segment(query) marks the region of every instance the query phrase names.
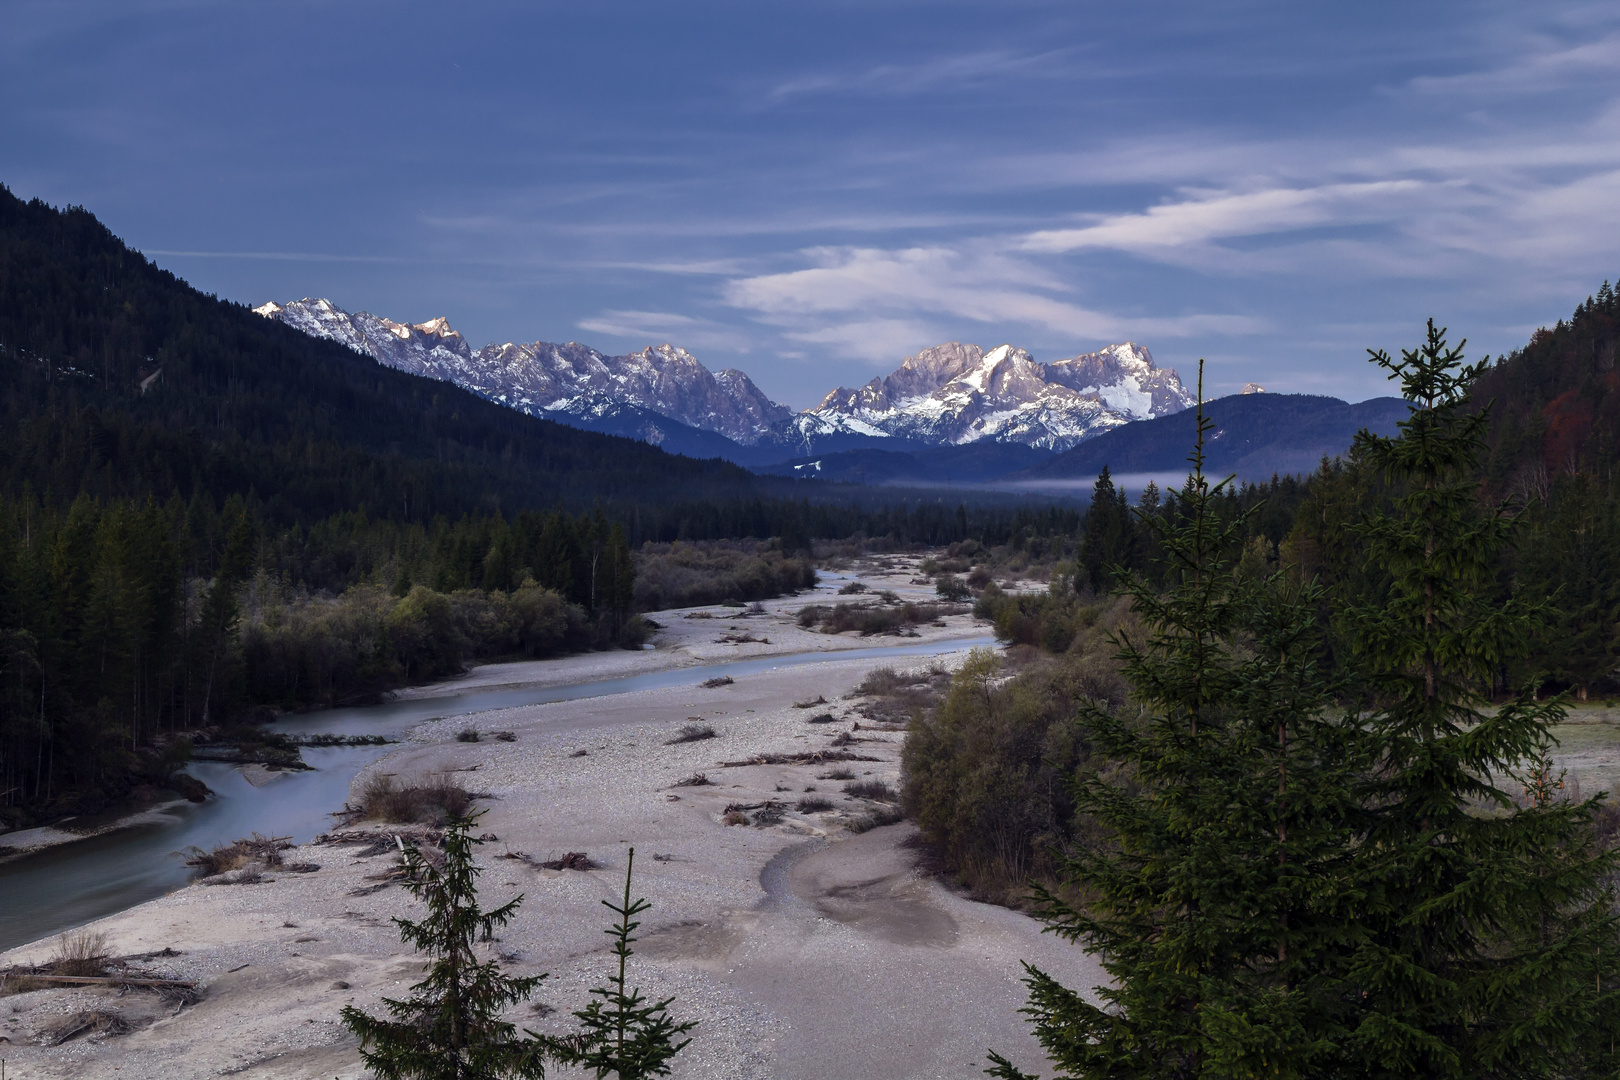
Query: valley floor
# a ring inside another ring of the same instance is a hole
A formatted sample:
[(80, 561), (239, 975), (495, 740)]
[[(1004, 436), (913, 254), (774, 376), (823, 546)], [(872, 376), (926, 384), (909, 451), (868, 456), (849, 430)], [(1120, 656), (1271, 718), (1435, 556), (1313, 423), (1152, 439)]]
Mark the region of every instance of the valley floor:
[[(480, 848), (484, 906), (525, 895), (518, 917), (494, 947), (521, 973), (552, 973), (519, 1022), (556, 1031), (609, 971), (603, 900), (621, 889), (628, 851), (636, 848), (635, 891), (652, 901), (632, 974), (651, 996), (675, 995), (674, 1013), (702, 1022), (674, 1072), (683, 1077), (958, 1077), (979, 1074), (991, 1046), (1029, 1069), (1041, 1056), (1021, 1016), (1023, 959), (1078, 987), (1100, 981), (1095, 964), (1024, 915), (966, 900), (918, 869), (907, 823), (852, 835), (843, 824), (871, 806), (845, 795), (825, 764), (726, 764), (827, 748), (838, 731), (863, 739), (844, 748), (872, 760), (841, 763), (863, 779), (896, 783), (901, 733), (854, 729), (852, 691), (874, 661), (853, 659), (762, 671), (715, 688), (676, 687), (428, 721), (374, 767), (407, 778), (452, 771), (488, 798), (480, 829), (498, 837)], [(202, 1000), (182, 1007), (140, 990), (54, 989), (0, 997), (0, 1051), (10, 1078), (363, 1077), (354, 1040), (337, 1020), (344, 1004), (379, 1012), (382, 996), (405, 996), (420, 967), (402, 948), (389, 918), (420, 913), (401, 887), (374, 878), (394, 861), (389, 852), (364, 858), (356, 846), (313, 844), (285, 854), (286, 861), (320, 864), (315, 873), (268, 873), (260, 884), (188, 887), (95, 924), (118, 956), (174, 950), (139, 965), (155, 974), (197, 980)], [(858, 649), (895, 640), (826, 637), (791, 625), (801, 598), (767, 604), (768, 614), (739, 619), (712, 608), (707, 619), (660, 612), (659, 650), (477, 669), (451, 689), (565, 682), (731, 658), (743, 650), (800, 652), (809, 644)], [(41, 1047), (36, 1036), (64, 1016), (89, 1010), (117, 1013), (130, 1030)], [(783, 820), (764, 826), (724, 824), (729, 805), (785, 803)], [(928, 628), (942, 648), (985, 629), (959, 615)], [(453, 734), (471, 722), (483, 730), (511, 730), (516, 742), (457, 743)], [(698, 717), (717, 731), (713, 739), (668, 746), (672, 733)], [(557, 871), (533, 864), (584, 851), (600, 869)], [(46, 959), (52, 941), (0, 954), (0, 966)], [(831, 811), (795, 811), (809, 787), (835, 805)], [(772, 643), (718, 644), (733, 625)], [(838, 722), (811, 725), (808, 718), (825, 711)], [(675, 785), (701, 771), (709, 785)]]

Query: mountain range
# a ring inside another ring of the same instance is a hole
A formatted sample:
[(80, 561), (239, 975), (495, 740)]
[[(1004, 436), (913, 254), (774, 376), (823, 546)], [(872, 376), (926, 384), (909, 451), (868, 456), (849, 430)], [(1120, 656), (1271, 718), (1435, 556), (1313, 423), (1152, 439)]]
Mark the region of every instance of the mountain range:
[[(391, 368), (451, 383), (522, 412), (588, 430), (634, 438), (694, 458), (722, 458), (770, 475), (870, 484), (1066, 483), (1089, 480), (1106, 464), (1116, 473), (1171, 474), (1182, 468), (1194, 434), (1194, 399), (1175, 370), (1157, 366), (1147, 348), (1129, 341), (1049, 363), (1038, 362), (1025, 350), (1006, 343), (988, 350), (971, 343), (947, 342), (906, 358), (895, 370), (858, 388), (839, 387), (802, 413), (772, 400), (741, 370), (711, 371), (685, 349), (667, 343), (613, 356), (579, 343), (501, 343), (474, 349), (443, 317), (409, 325), (363, 312), (351, 313), (322, 298), (284, 303), (268, 303), (252, 310), (317, 338), (334, 340)], [(1344, 453), (1361, 427), (1389, 435), (1407, 407), (1397, 398), (1350, 404), (1326, 396), (1269, 394), (1252, 382), (1241, 394), (1204, 403), (1216, 425), (1207, 448), (1210, 469), (1253, 479), (1311, 471), (1322, 457)]]
[(410, 325), (363, 312), (349, 313), (327, 299), (306, 299), (285, 304), (270, 302), (253, 310), (316, 337), (329, 338), (398, 370), (448, 381), (522, 411), (588, 429), (632, 436), (677, 452), (759, 466), (809, 454), (873, 447), (901, 453), (939, 447), (1016, 445), (1048, 454), (1066, 450), (1099, 433), (1130, 422), (1182, 411), (1194, 401), (1173, 369), (1158, 368), (1147, 349), (1129, 341), (1045, 365), (1009, 343), (989, 350), (956, 341), (926, 349), (858, 389), (839, 388), (801, 414), (769, 399), (745, 373), (730, 368), (713, 374), (687, 350), (666, 343), (615, 357), (578, 343), (502, 343), (474, 349), (442, 317)]

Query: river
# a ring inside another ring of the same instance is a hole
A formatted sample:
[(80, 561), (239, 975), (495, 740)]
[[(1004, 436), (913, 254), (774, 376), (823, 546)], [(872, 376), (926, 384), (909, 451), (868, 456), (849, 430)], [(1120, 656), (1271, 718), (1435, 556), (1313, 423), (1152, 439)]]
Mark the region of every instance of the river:
[[(180, 803), (153, 815), (154, 821), (52, 848), (0, 864), (0, 952), (115, 913), (184, 886), (193, 876), (180, 854), (189, 847), (210, 848), (256, 832), (306, 842), (330, 827), (332, 813), (345, 805), (352, 777), (391, 746), (305, 748), (302, 755), (312, 770), (281, 774), (260, 788), (249, 784), (235, 765), (195, 761), (188, 769), (216, 793), (203, 804)], [(690, 667), (570, 685), (511, 689), (411, 699), (370, 706), (332, 709), (289, 715), (269, 728), (287, 734), (326, 732), (342, 735), (374, 734), (397, 739), (421, 721), (500, 709), (694, 684), (723, 675), (738, 677), (778, 668), (825, 662), (940, 655), (995, 644), (989, 636), (928, 643), (777, 656)], [(552, 732), (569, 730), (566, 721), (547, 727)]]

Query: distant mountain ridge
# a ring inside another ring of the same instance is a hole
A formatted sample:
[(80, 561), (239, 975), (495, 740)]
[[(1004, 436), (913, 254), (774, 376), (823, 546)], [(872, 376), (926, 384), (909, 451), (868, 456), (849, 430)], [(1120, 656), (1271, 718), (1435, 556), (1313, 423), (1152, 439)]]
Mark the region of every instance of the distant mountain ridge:
[(1129, 421), (1174, 413), (1193, 403), (1175, 370), (1156, 367), (1148, 350), (1129, 341), (1046, 365), (1008, 343), (987, 351), (976, 344), (949, 342), (908, 357), (896, 370), (857, 389), (837, 388), (814, 408), (798, 414), (765, 396), (745, 373), (731, 368), (712, 374), (687, 350), (667, 344), (613, 357), (578, 343), (491, 344), (475, 350), (442, 317), (410, 325), (363, 312), (349, 313), (328, 300), (308, 298), (283, 304), (270, 302), (253, 310), (316, 337), (338, 341), (395, 369), (448, 381), (521, 411), (596, 430), (640, 438), (670, 450), (757, 465), (808, 455), (875, 447), (902, 454), (936, 447), (1005, 444), (1058, 452)]
[(575, 342), (559, 344), (544, 342), (491, 344), (475, 350), (442, 317), (416, 324), (403, 324), (365, 312), (349, 313), (326, 299), (306, 299), (285, 304), (268, 303), (253, 310), (315, 336), (336, 340), (393, 368), (450, 382), (529, 414), (562, 420), (572, 417), (586, 421), (619, 419), (620, 434), (632, 434), (659, 445), (664, 434), (646, 411), (748, 446), (771, 432), (773, 424), (793, 416), (791, 409), (770, 400), (743, 372), (729, 369), (713, 374), (685, 349), (665, 344), (620, 356), (609, 356)]
[[(1205, 442), (1206, 471), (1212, 475), (1236, 474), (1240, 479), (1261, 481), (1275, 474), (1304, 474), (1313, 471), (1323, 458), (1345, 454), (1358, 431), (1365, 428), (1379, 435), (1397, 435), (1397, 423), (1408, 415), (1411, 405), (1400, 398), (1377, 398), (1353, 404), (1325, 396), (1252, 392), (1205, 401), (1202, 412), (1215, 424)], [(1082, 480), (1095, 478), (1105, 465), (1116, 475), (1184, 473), (1196, 436), (1196, 412), (1188, 411), (1119, 427), (1006, 479), (1011, 480)]]

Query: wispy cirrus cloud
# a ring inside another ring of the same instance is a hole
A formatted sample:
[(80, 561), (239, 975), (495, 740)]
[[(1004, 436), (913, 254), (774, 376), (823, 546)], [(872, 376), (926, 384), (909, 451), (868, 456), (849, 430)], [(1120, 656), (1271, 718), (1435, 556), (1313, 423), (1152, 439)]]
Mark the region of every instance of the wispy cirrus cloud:
[(753, 312), (760, 320), (782, 327), (792, 340), (837, 345), (867, 359), (891, 359), (929, 343), (947, 327), (960, 334), (965, 322), (999, 330), (1034, 326), (1080, 342), (1153, 334), (1167, 338), (1209, 333), (1248, 334), (1265, 331), (1268, 321), (1246, 315), (1203, 313), (1130, 317), (1091, 308), (1075, 301), (1059, 275), (990, 243), (977, 243), (969, 251), (945, 247), (916, 247), (898, 250), (863, 248), (823, 248), (804, 253), (812, 267), (732, 279), (722, 292), (727, 304)]
[(701, 349), (719, 349), (735, 352), (749, 352), (751, 344), (749, 336), (733, 327), (706, 319), (676, 313), (643, 311), (608, 310), (577, 322), (577, 328), (588, 332), (635, 341), (644, 344), (669, 342)]
[(883, 64), (837, 71), (822, 71), (798, 76), (779, 83), (769, 90), (768, 99), (773, 102), (802, 96), (823, 94), (910, 95), (951, 88), (968, 88), (994, 79), (1068, 74), (1063, 62), (1074, 54), (1072, 49), (1026, 52), (1001, 49), (991, 49), (936, 57), (912, 64)]
[(1458, 74), (1417, 76), (1405, 85), (1408, 90), (1424, 95), (1483, 97), (1540, 93), (1591, 84), (1594, 79), (1620, 76), (1620, 35), (1611, 35), (1573, 45), (1531, 36), (1516, 35), (1510, 56), (1500, 64)]
[(1433, 186), (1419, 180), (1399, 179), (1234, 193), (1219, 193), (1155, 205), (1141, 212), (1111, 215), (1079, 228), (1037, 230), (1024, 238), (1019, 246), (1026, 251), (1053, 254), (1092, 249), (1106, 249), (1148, 254), (1225, 239), (1280, 233), (1329, 224), (1344, 225), (1391, 219)]

